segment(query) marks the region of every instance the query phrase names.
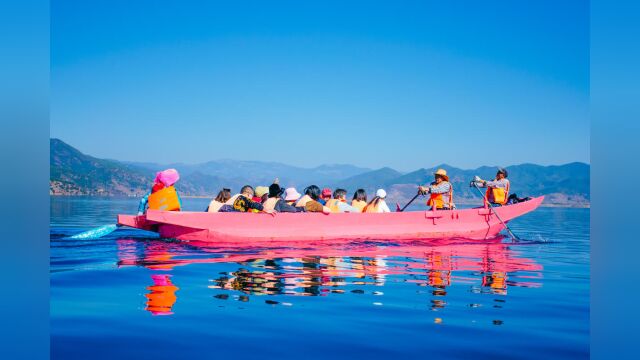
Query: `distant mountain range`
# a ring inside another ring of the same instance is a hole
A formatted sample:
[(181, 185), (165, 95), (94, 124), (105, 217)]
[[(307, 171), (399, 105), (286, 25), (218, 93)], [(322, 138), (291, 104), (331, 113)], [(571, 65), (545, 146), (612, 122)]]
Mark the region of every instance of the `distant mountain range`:
[[(181, 179), (175, 187), (185, 196), (213, 196), (223, 187), (229, 187), (236, 192), (243, 184), (268, 185), (278, 177), (282, 186), (295, 186), (300, 190), (310, 184), (332, 188), (343, 187), (351, 193), (358, 188), (364, 188), (370, 194), (380, 187), (387, 189), (389, 203), (403, 203), (415, 195), (417, 185), (432, 181), (434, 171), (438, 168), (446, 169), (455, 188), (455, 199), (458, 204), (479, 203), (479, 195), (467, 184), (476, 175), (489, 180), (495, 174), (497, 167), (484, 166), (476, 169), (463, 170), (444, 164), (431, 168), (402, 173), (390, 168), (372, 169), (340, 164), (319, 166), (314, 168), (304, 168), (273, 162), (217, 160), (199, 164), (157, 164), (100, 159), (87, 155), (58, 139), (50, 139), (50, 195), (61, 195), (139, 196), (147, 191), (157, 171), (172, 167), (180, 171)], [(589, 206), (590, 195), (589, 188), (590, 165), (576, 162), (557, 166), (543, 166), (532, 164), (508, 166), (513, 191), (522, 196), (546, 195), (545, 204), (560, 206)]]

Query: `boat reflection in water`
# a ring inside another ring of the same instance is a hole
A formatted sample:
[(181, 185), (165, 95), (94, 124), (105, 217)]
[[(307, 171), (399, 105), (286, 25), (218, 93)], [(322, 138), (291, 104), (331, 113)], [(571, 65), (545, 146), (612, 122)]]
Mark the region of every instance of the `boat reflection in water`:
[[(155, 315), (170, 315), (177, 298), (175, 293), (179, 288), (173, 284), (169, 271), (175, 267), (192, 264), (213, 263), (237, 264), (237, 269), (219, 274), (208, 281), (216, 299), (229, 299), (230, 295), (238, 301), (249, 301), (251, 296), (269, 295), (274, 296), (324, 296), (343, 293), (384, 295), (384, 286), (388, 281), (401, 282), (427, 288), (434, 297), (431, 301), (431, 310), (443, 309), (448, 288), (454, 285), (467, 285), (472, 293), (506, 295), (510, 287), (541, 287), (541, 266), (532, 260), (521, 256), (517, 250), (519, 245), (504, 243), (502, 238), (484, 242), (457, 240), (394, 243), (374, 242), (343, 244), (331, 244), (291, 243), (286, 247), (271, 247), (259, 244), (213, 247), (209, 244), (170, 242), (161, 240), (147, 241), (124, 239), (117, 240), (119, 261), (118, 266), (141, 266), (153, 270), (152, 285), (148, 287), (146, 310)], [(270, 305), (279, 301), (267, 300)]]

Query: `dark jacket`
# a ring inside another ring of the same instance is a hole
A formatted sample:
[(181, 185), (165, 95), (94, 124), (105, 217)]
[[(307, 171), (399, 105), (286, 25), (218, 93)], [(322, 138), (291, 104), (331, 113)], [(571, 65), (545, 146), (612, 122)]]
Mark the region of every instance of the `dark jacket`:
[(241, 212), (246, 212), (250, 209), (255, 209), (261, 211), (263, 210), (263, 206), (261, 203), (255, 202), (242, 195), (239, 195), (234, 202), (233, 206), (234, 210)]
[(296, 207), (288, 204), (283, 200), (278, 200), (275, 205), (274, 210), (278, 212), (288, 212), (292, 213), (297, 212), (304, 212), (304, 208), (300, 207)]

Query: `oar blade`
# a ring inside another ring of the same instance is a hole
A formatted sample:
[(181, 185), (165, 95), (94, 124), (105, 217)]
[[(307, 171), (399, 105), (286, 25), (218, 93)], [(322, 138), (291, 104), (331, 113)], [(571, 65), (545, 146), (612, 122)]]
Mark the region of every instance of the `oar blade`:
[(97, 239), (110, 234), (117, 229), (118, 226), (115, 224), (109, 224), (111, 225), (106, 225), (86, 231), (69, 237), (70, 239), (81, 240), (86, 240)]

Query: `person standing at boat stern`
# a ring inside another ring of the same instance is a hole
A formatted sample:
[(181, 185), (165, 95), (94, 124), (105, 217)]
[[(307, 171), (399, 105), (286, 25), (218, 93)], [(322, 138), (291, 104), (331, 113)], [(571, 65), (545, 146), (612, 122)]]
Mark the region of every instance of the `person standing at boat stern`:
[(475, 183), (480, 187), (486, 187), (487, 189), (485, 196), (485, 200), (495, 206), (501, 206), (506, 204), (509, 198), (510, 186), (510, 182), (507, 178), (509, 174), (505, 168), (499, 167), (496, 176), (494, 180), (488, 181), (480, 179), (481, 180)]
[(430, 194), (430, 197), (426, 204), (434, 209), (448, 210), (456, 208), (453, 202), (453, 187), (449, 180), (446, 170), (442, 169), (438, 169), (434, 174), (435, 181), (428, 186), (419, 186), (419, 192), (424, 195)]

